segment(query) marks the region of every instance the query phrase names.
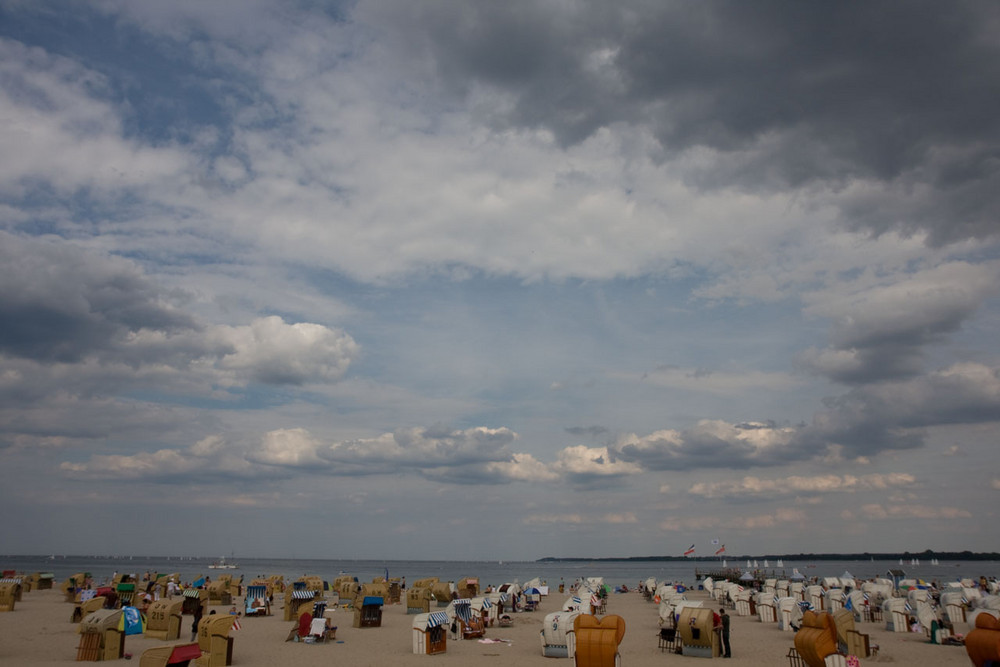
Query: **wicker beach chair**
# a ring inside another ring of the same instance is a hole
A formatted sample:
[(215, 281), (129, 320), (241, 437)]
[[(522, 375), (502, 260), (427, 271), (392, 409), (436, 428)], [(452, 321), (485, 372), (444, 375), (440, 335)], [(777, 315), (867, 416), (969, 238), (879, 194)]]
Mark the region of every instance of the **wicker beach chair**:
[(976, 616), (974, 629), (969, 632), (965, 639), (965, 645), (968, 656), (975, 667), (983, 667), (989, 664), (997, 664), (1000, 660), (1000, 619), (989, 613), (983, 612)]
[(576, 667), (615, 667), (620, 665), (620, 655), (617, 649), (625, 634), (625, 620), (618, 615), (609, 615), (599, 619), (593, 615), (581, 614), (574, 621), (574, 632), (576, 639), (576, 646), (574, 657)]
[(807, 667), (826, 667), (830, 664), (827, 660), (828, 656), (839, 656), (837, 632), (834, 617), (830, 613), (824, 612), (817, 613), (807, 609), (803, 616), (802, 626), (796, 633), (794, 640), (795, 650)]

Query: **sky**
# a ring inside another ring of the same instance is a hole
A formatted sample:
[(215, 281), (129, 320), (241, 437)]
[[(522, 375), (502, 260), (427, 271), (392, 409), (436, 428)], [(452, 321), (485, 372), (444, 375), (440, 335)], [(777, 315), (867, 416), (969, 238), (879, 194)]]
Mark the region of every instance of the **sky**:
[(2, 553), (474, 560), (667, 555), (733, 554), (996, 550), (1000, 465), (1000, 6), (991, 2), (740, 2), (436, 1), (0, 0), (0, 502), (6, 511)]

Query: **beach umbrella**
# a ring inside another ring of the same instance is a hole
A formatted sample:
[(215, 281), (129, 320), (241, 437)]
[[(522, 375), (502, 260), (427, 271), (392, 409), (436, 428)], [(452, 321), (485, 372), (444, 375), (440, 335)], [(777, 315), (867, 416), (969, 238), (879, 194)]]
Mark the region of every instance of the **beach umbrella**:
[(792, 581), (801, 581), (805, 580), (805, 576), (796, 569), (789, 578)]
[(845, 570), (845, 571), (841, 576), (841, 578), (852, 579), (854, 579), (854, 577), (849, 571)]

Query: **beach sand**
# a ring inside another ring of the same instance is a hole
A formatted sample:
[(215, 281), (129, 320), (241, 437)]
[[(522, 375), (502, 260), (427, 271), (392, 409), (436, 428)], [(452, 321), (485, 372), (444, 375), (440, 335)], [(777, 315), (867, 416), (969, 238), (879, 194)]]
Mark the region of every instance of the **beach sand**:
[[(294, 664), (303, 667), (337, 664), (364, 665), (457, 665), (484, 664), (547, 665), (572, 664), (571, 660), (542, 657), (539, 633), (545, 614), (560, 609), (567, 596), (555, 594), (543, 598), (539, 612), (513, 614), (513, 627), (493, 627), (487, 630), (487, 638), (510, 640), (509, 643), (483, 644), (476, 640), (448, 641), (446, 654), (414, 655), (412, 651), (412, 615), (407, 615), (405, 604), (385, 606), (382, 628), (352, 628), (353, 611), (339, 609), (327, 614), (338, 627), (335, 641), (324, 644), (284, 642), (292, 623), (282, 620), (281, 603), (276, 597), (273, 616), (241, 619), (242, 630), (234, 631), (233, 665), (244, 667), (269, 667)], [(75, 660), (79, 636), (71, 619), (73, 608), (57, 589), (26, 592), (13, 612), (0, 613), (0, 665), (46, 667), (64, 667)], [(657, 606), (636, 593), (609, 595), (607, 613), (620, 615), (626, 620), (626, 633), (620, 648), (623, 665), (641, 667), (683, 663), (700, 664), (699, 659), (659, 651), (657, 637), (659, 630)], [(862, 664), (893, 663), (901, 665), (928, 666), (969, 665), (964, 647), (930, 645), (922, 634), (885, 632), (883, 624), (859, 623), (858, 630), (871, 634), (871, 640), (880, 645), (879, 656), (861, 660)], [(731, 639), (734, 657), (723, 663), (735, 666), (787, 666), (786, 654), (793, 643), (793, 633), (779, 630), (777, 624), (762, 624), (754, 617), (732, 617)], [(140, 635), (126, 637), (126, 650), (136, 662), (145, 649), (172, 643), (186, 643), (190, 636), (191, 616), (185, 616), (180, 641), (165, 642)], [(701, 591), (689, 591), (689, 599), (710, 599)], [(229, 607), (213, 606), (218, 614), (226, 614)]]

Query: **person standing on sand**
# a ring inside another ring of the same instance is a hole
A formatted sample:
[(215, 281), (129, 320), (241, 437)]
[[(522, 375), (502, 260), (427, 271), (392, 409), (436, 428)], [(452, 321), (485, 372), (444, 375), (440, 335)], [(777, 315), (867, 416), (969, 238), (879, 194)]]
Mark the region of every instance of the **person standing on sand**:
[(193, 642), (196, 641), (198, 628), (199, 623), (202, 618), (202, 606), (199, 604), (195, 610), (193, 616), (191, 641)]
[(721, 631), (721, 635), (724, 651), (723, 658), (731, 658), (730, 633), (730, 623), (731, 619), (723, 607), (719, 609)]

